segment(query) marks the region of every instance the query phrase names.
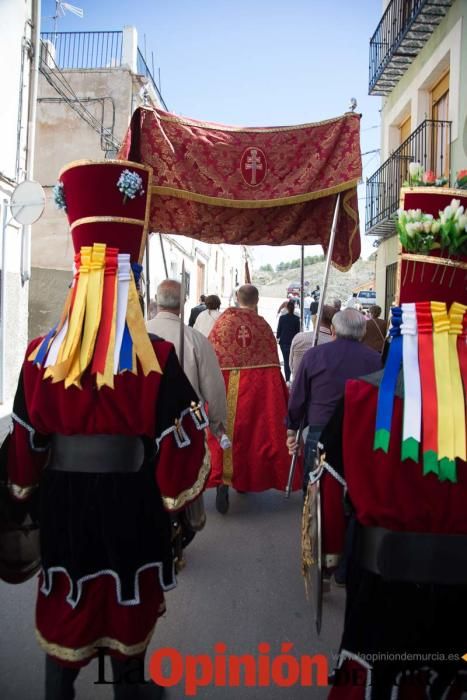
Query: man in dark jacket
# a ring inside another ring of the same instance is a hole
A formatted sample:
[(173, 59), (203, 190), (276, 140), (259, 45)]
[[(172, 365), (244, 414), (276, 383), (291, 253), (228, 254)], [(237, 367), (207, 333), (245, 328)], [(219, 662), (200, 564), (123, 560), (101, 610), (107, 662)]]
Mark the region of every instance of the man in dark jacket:
[(290, 376), (291, 372), (289, 362), (289, 358), (290, 350), (293, 338), (300, 330), (300, 320), (295, 314), (295, 304), (293, 300), (290, 300), (287, 304), (287, 313), (283, 315), (279, 318), (278, 326), (276, 335), (281, 349), (284, 361), (284, 370), (286, 382), (290, 381)]
[(207, 308), (205, 302), (206, 297), (203, 293), (200, 297), (200, 303), (191, 309), (188, 325), (192, 328), (199, 314)]

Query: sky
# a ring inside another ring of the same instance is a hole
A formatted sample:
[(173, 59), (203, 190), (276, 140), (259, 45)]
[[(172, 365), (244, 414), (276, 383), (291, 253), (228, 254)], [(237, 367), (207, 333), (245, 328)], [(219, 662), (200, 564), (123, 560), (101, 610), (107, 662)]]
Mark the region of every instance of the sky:
[[(138, 44), (151, 67), (153, 57), (157, 81), (160, 68), (162, 94), (170, 111), (197, 119), (242, 126), (270, 126), (306, 123), (334, 117), (347, 111), (351, 97), (356, 97), (361, 115), (361, 149), (363, 154), (379, 148), (380, 98), (368, 96), (368, 63), (369, 41), (381, 17), (382, 3), (377, 0), (197, 0), (73, 0), (72, 4), (84, 9), (83, 19), (69, 12), (58, 20), (58, 31), (120, 30), (126, 25), (135, 26), (138, 32)], [(255, 247), (254, 257), (258, 264), (276, 263), (299, 257), (299, 246), (271, 247)], [(54, 0), (42, 0), (42, 31), (53, 30)], [(363, 155), (363, 181), (379, 167), (379, 152)], [(365, 185), (359, 186), (359, 199), (361, 232), (364, 228)], [(362, 254), (365, 258), (374, 251), (373, 240), (362, 235)], [(322, 253), (320, 246), (306, 246), (305, 255)]]

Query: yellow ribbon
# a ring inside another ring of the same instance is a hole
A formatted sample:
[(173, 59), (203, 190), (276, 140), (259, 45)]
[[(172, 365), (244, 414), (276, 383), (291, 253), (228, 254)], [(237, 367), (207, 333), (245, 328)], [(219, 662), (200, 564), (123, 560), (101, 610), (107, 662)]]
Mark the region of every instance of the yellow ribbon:
[(74, 299), (73, 307), (71, 311), (67, 333), (61, 346), (59, 351), (56, 365), (49, 367), (44, 374), (44, 378), (51, 376), (54, 383), (65, 380), (77, 358), (79, 363), (79, 349), (86, 304), (87, 288), (88, 283), (92, 248), (84, 245), (81, 249), (81, 260), (76, 292)]
[(126, 316), (126, 320), (135, 350), (137, 356), (141, 364), (145, 377), (151, 370), (163, 374), (147, 331), (145, 325), (133, 275), (131, 275), (128, 293), (128, 302)]
[(452, 414), (454, 430), (454, 452), (455, 456), (465, 461), (466, 459), (466, 423), (464, 393), (459, 358), (457, 350), (457, 338), (462, 332), (463, 316), (467, 309), (467, 305), (456, 302), (454, 302), (450, 308), (449, 319), (450, 324), (448, 341), (449, 345), (449, 357), (451, 376), (452, 404)]
[(82, 374), (88, 366), (92, 358), (101, 317), (104, 275), (106, 244), (95, 243), (93, 247), (87, 293), (85, 323), (80, 355), (80, 370)]
[(453, 461), (455, 456), (454, 451), (454, 431), (452, 407), (453, 395), (452, 396), (450, 361), (449, 342), (448, 335), (450, 326), (445, 302), (431, 301), (431, 309), (434, 331), (433, 335), (434, 357), (438, 411), (438, 459)]
[(113, 389), (114, 387), (114, 353), (115, 349), (116, 327), (117, 302), (118, 280), (118, 275), (115, 278), (114, 301), (113, 306), (111, 328), (105, 363), (104, 373), (97, 372), (96, 382), (99, 390), (104, 386), (107, 386)]

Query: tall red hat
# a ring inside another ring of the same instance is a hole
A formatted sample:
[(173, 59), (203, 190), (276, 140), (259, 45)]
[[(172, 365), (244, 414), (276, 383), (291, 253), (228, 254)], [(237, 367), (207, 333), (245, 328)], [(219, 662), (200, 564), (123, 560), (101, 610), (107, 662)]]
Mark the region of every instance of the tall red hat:
[[(439, 244), (434, 243), (432, 250), (424, 253), (409, 251), (400, 244), (397, 279), (396, 303), (415, 302), (430, 300), (445, 302), (449, 305), (454, 301), (467, 303), (467, 297), (465, 289), (465, 279), (467, 268), (467, 255), (462, 252), (451, 254), (441, 250)], [(421, 210), (422, 214), (431, 215), (437, 220), (441, 213), (454, 200), (467, 211), (467, 190), (451, 189), (440, 187), (413, 187), (401, 189), (400, 205), (402, 210)]]
[(102, 243), (111, 248), (117, 248), (120, 253), (129, 253), (131, 262), (137, 263), (142, 261), (148, 228), (152, 168), (130, 161), (111, 160), (99, 161), (79, 160), (69, 164), (62, 169), (59, 176), (59, 193), (62, 197), (70, 225), (75, 253), (79, 253), (82, 246), (91, 246), (95, 243)]

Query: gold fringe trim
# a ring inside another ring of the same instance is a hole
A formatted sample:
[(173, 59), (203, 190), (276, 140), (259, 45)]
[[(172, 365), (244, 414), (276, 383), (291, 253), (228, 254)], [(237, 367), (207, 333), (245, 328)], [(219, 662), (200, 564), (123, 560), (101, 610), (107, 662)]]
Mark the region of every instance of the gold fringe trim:
[(175, 498), (164, 496), (162, 496), (163, 503), (167, 510), (173, 511), (181, 508), (189, 501), (193, 500), (201, 494), (203, 490), (211, 468), (208, 452), (207, 450), (203, 459), (203, 463), (198, 474), (195, 484), (190, 488), (183, 491)]
[[(349, 203), (349, 201), (353, 194), (353, 191), (349, 191), (344, 195), (343, 200), (343, 206), (345, 211), (351, 219), (355, 222), (354, 227), (348, 241), (348, 248), (349, 260), (352, 261), (352, 243), (354, 238), (358, 231), (358, 227), (359, 219), (358, 214)], [(332, 266), (342, 272), (346, 272), (351, 268), (353, 263), (351, 262), (346, 266), (342, 266), (332, 261)]]
[(101, 160), (96, 160), (81, 159), (72, 161), (64, 166), (59, 172), (58, 178), (60, 178), (63, 173), (76, 167), (83, 166), (110, 164), (120, 165), (126, 167), (126, 166), (149, 172), (152, 176), (153, 170), (151, 166), (141, 164), (133, 161), (113, 159)]
[(274, 199), (254, 200), (241, 200), (226, 198), (209, 196), (182, 189), (171, 187), (152, 185), (152, 193), (162, 196), (171, 196), (178, 198), (216, 206), (221, 206), (233, 208), (246, 209), (272, 208), (279, 206), (285, 206), (302, 203), (329, 196), (346, 190), (355, 188), (358, 183), (358, 179), (353, 179), (336, 186), (312, 192)]
[(270, 133), (286, 131), (294, 131), (327, 124), (335, 123), (350, 117), (356, 117), (360, 120), (361, 115), (351, 112), (345, 113), (341, 116), (322, 121), (289, 126), (267, 127), (239, 127), (200, 121), (174, 115), (145, 107), (145, 111), (156, 113), (156, 118), (162, 121), (171, 122), (194, 127), (224, 131), (251, 133)]
[[(47, 654), (64, 661), (74, 662), (78, 662), (95, 656), (97, 647), (104, 647), (117, 651), (123, 655), (128, 656), (137, 656), (143, 653), (149, 644), (154, 632), (155, 624), (150, 632), (144, 640), (134, 645), (127, 645), (114, 638), (105, 636), (97, 639), (89, 645), (76, 649), (49, 642), (43, 637), (36, 627), (36, 638), (40, 646)], [(161, 604), (158, 612), (159, 616), (165, 612), (165, 604)]]
[(424, 255), (420, 254), (402, 253), (400, 258), (403, 260), (427, 263), (461, 269), (467, 270), (467, 262), (453, 260), (449, 258), (442, 258), (434, 256)]
[(240, 378), (240, 369), (235, 369), (230, 371), (227, 393), (227, 422), (226, 431), (232, 446), (222, 451), (223, 466), (222, 471), (222, 482), (227, 485), (232, 485), (233, 471), (233, 447), (234, 439), (233, 439), (235, 419), (236, 417)]
[(76, 220), (72, 223), (70, 227), (70, 231), (73, 231), (77, 226), (93, 223), (123, 223), (133, 225), (145, 226), (145, 220), (142, 220), (133, 218), (110, 216), (92, 216), (88, 217), (84, 217)]

